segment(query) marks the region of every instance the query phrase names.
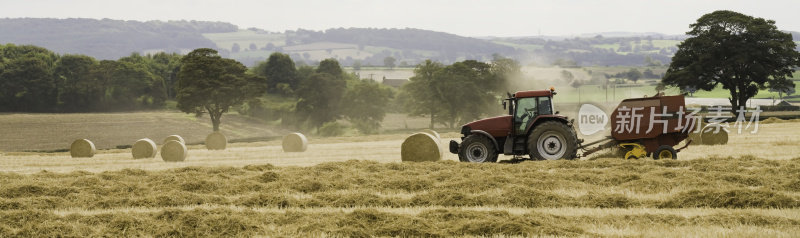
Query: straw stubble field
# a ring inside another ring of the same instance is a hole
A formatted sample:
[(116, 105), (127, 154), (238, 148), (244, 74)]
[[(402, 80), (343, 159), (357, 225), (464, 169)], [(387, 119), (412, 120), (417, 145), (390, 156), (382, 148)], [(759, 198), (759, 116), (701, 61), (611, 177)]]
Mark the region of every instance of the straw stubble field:
[[(758, 135), (732, 134), (728, 146), (695, 146), (681, 152), (677, 161), (626, 161), (616, 158), (594, 158), (575, 161), (528, 161), (517, 163), (473, 164), (456, 162), (456, 156), (448, 153), (442, 162), (400, 163), (400, 147), (405, 134), (310, 139), (308, 150), (302, 153), (283, 153), (279, 141), (229, 144), (225, 151), (208, 151), (201, 145), (190, 145), (187, 160), (168, 164), (159, 158), (133, 160), (129, 150), (101, 150), (92, 158), (70, 158), (68, 153), (4, 153), (0, 161), (0, 236), (310, 236), (618, 236), (683, 237), (687, 236), (792, 237), (800, 235), (800, 123), (763, 124)], [(453, 133), (443, 133), (443, 141), (458, 137)]]

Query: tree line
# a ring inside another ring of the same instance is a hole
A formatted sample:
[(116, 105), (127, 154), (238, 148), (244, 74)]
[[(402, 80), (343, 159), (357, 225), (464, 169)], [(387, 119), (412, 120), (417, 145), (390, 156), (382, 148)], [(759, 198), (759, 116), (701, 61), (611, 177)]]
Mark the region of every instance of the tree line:
[(159, 53), (151, 55), (132, 54), (117, 60), (99, 60), (83, 55), (59, 55), (38, 46), (0, 45), (0, 112), (100, 112), (163, 109), (168, 100), (176, 100), (178, 110), (199, 115), (208, 114), (216, 131), (220, 127), (222, 114), (237, 109), (241, 114), (273, 120), (281, 119), (284, 125), (331, 134), (341, 133), (342, 126), (337, 121), (344, 119), (361, 132), (367, 134), (377, 132), (387, 112), (392, 111), (431, 117), (431, 124), (451, 126), (482, 117), (504, 92), (507, 78), (519, 75), (520, 66), (516, 61), (496, 55), (491, 63), (467, 60), (448, 65), (429, 60), (417, 66), (414, 77), (399, 92), (371, 80), (360, 80), (356, 74), (345, 72), (336, 59), (325, 59), (315, 66), (297, 66), (287, 54), (274, 52), (268, 59), (249, 69), (236, 60), (222, 58), (217, 51), (209, 48), (197, 49), (186, 55)]
[(145, 56), (135, 54), (115, 60), (100, 60), (84, 55), (59, 55), (47, 49), (35, 46), (6, 44), (0, 46), (0, 111), (9, 112), (98, 112), (121, 111), (163, 108), (166, 100), (175, 97), (174, 86), (181, 56), (176, 54), (159, 53)]
[(514, 60), (496, 55), (491, 63), (467, 60), (446, 66), (440, 63), (429, 60), (417, 66), (414, 77), (396, 95), (395, 91), (372, 80), (358, 78), (355, 74), (345, 72), (336, 59), (325, 59), (316, 66), (296, 66), (290, 56), (282, 53), (272, 53), (270, 57), (247, 72), (243, 70), (244, 66), (232, 60), (221, 58), (214, 49), (197, 49), (184, 58), (177, 87), (178, 95), (178, 108), (187, 113), (209, 113), (216, 131), (222, 113), (240, 104), (239, 113), (256, 117), (281, 120), (283, 124), (304, 130), (313, 130), (322, 135), (337, 135), (342, 133), (342, 126), (337, 122), (343, 118), (364, 135), (377, 132), (386, 113), (394, 106), (401, 106), (401, 111), (414, 115), (431, 117), (431, 127), (438, 124), (453, 128), (456, 124), (473, 120), (485, 115), (505, 91), (507, 79), (520, 76), (520, 65)]

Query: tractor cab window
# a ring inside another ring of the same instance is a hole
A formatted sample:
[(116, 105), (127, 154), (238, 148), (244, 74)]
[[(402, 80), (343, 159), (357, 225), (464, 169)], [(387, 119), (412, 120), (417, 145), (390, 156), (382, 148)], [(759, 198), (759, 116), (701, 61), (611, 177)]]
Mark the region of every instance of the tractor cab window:
[(515, 123), (517, 134), (524, 134), (527, 124), (540, 113), (537, 110), (537, 102), (536, 98), (522, 98), (517, 101), (515, 116)]
[(552, 111), (552, 107), (550, 97), (539, 97), (538, 100), (539, 115), (548, 115), (553, 114)]

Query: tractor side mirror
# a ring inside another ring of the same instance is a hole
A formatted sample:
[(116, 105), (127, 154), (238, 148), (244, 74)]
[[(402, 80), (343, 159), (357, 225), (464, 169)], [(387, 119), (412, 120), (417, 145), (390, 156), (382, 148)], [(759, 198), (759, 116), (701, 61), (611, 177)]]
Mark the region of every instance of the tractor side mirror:
[(507, 104), (505, 100), (504, 101), (503, 99), (502, 104), (504, 111), (507, 107)]

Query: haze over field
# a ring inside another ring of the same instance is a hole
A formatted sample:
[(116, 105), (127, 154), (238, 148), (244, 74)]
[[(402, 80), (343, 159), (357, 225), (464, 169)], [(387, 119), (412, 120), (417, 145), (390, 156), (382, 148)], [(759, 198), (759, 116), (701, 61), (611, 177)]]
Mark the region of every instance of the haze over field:
[(226, 1), (211, 0), (139, 1), (116, 1), (84, 0), (72, 1), (44, 0), (40, 1), (3, 1), (0, 5), (0, 16), (11, 18), (31, 17), (42, 18), (105, 18), (146, 21), (151, 20), (197, 20), (229, 22), (244, 28), (255, 27), (270, 31), (295, 30), (299, 28), (314, 30), (322, 30), (341, 27), (414, 28), (445, 32), (466, 36), (502, 36), (567, 35), (602, 32), (656, 32), (670, 34), (682, 34), (688, 30), (688, 25), (704, 14), (716, 10), (730, 10), (774, 20), (779, 28), (785, 30), (800, 30), (800, 25), (796, 12), (796, 2), (787, 0), (747, 1), (680, 0), (640, 1), (613, 0), (609, 1), (574, 0), (570, 1), (537, 1), (515, 0), (487, 1), (462, 1), (458, 2), (417, 0), (397, 1), (369, 1), (359, 0), (325, 1), (302, 0), (294, 1), (266, 1), (248, 0)]

